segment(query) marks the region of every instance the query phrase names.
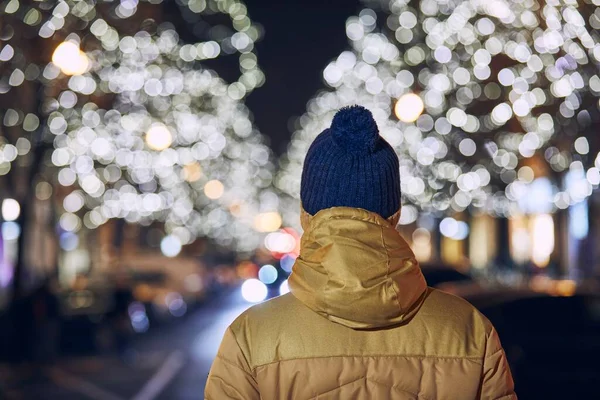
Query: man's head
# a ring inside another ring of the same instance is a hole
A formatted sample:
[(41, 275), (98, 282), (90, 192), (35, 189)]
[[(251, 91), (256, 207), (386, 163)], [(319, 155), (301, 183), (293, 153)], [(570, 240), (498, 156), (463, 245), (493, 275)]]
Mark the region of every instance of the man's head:
[(323, 130), (309, 148), (304, 164), (301, 186), (301, 199), (303, 207), (309, 214), (314, 215), (320, 210), (335, 207), (348, 207), (359, 208), (374, 212), (385, 218), (392, 216), (400, 209), (400, 182), (398, 157), (393, 149), (379, 134), (378, 128), (370, 111), (360, 106), (351, 106), (340, 109), (334, 117), (330, 128)]

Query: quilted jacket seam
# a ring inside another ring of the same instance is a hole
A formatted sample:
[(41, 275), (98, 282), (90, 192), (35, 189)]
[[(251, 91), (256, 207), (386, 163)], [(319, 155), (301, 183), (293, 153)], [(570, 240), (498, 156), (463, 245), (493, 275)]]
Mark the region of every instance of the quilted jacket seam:
[[(235, 342), (239, 349), (241, 354), (244, 359), (246, 364), (250, 369), (250, 371), (249, 371), (244, 368), (240, 368), (240, 367), (236, 365), (237, 367), (246, 373), (252, 372), (253, 374), (254, 370), (250, 367), (251, 365), (240, 345), (234, 331), (230, 328), (230, 333), (231, 333)], [(230, 361), (225, 359), (221, 356), (220, 358), (223, 360), (231, 363)]]
[(365, 377), (365, 380), (370, 381), (383, 386), (389, 387), (395, 390), (410, 394), (411, 395), (415, 396), (424, 400), (431, 400), (427, 397), (425, 397), (419, 394), (420, 393), (415, 393), (411, 391), (401, 388), (396, 385), (391, 385), (391, 386), (383, 382), (381, 382), (375, 379), (367, 377)]
[[(386, 264), (387, 268), (386, 277), (386, 281), (390, 281), (390, 263), (391, 265), (390, 259), (389, 252), (385, 242), (384, 235), (383, 231), (384, 227), (380, 225), (380, 234), (382, 246), (384, 247), (386, 256)], [(392, 279), (391, 287), (395, 295), (395, 299), (399, 309), (402, 314), (404, 311), (402, 308), (400, 301), (400, 297), (397, 290), (395, 286), (395, 283)]]
[(231, 366), (232, 366), (241, 371), (247, 373), (249, 372), (232, 361), (220, 355), (217, 355), (216, 358)]
[[(241, 394), (236, 387), (232, 385), (222, 378), (221, 377), (211, 376), (210, 379), (219, 381), (221, 384), (231, 389), (235, 392), (241, 397), (239, 398), (243, 398), (242, 392)], [(209, 400), (208, 396), (207, 398), (206, 396), (205, 400)]]
[(455, 360), (465, 360), (480, 365), (484, 364), (482, 358), (477, 356), (446, 356), (424, 355), (359, 355), (351, 356), (347, 355), (333, 356), (330, 355), (326, 356), (298, 357), (281, 360), (278, 360), (254, 366), (251, 371), (255, 372), (257, 369), (271, 365), (289, 361), (308, 360), (322, 359), (345, 358), (417, 358), (422, 359)]
[(320, 396), (333, 392), (342, 388), (343, 387), (354, 384), (355, 383), (366, 379), (366, 377), (361, 377), (356, 379), (349, 382), (347, 382), (325, 392), (319, 393), (315, 396), (309, 398), (309, 400), (316, 399)]

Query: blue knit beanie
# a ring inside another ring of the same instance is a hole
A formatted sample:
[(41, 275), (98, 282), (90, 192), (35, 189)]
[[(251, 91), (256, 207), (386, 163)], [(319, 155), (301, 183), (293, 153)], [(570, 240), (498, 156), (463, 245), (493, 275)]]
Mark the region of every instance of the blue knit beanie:
[(323, 209), (343, 206), (363, 209), (374, 212), (385, 218), (392, 216), (400, 209), (400, 185), (399, 162), (395, 151), (379, 134), (378, 128), (370, 111), (360, 106), (343, 107), (335, 114), (330, 128), (319, 134), (310, 147), (306, 156), (303, 169), (301, 185), (301, 199), (304, 210), (312, 215)]

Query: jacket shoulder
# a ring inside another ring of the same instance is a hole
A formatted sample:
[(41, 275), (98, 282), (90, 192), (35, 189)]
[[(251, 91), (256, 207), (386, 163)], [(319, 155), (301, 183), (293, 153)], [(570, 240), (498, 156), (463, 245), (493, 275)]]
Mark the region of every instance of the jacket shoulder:
[(231, 329), (235, 333), (241, 330), (259, 326), (272, 325), (274, 323), (280, 323), (282, 319), (286, 319), (290, 312), (297, 310), (302, 305), (289, 293), (282, 296), (279, 296), (259, 304), (253, 305), (241, 314), (231, 325)]
[(432, 288), (428, 288), (428, 295), (422, 306), (418, 315), (422, 318), (428, 319), (430, 324), (436, 325), (436, 322), (451, 326), (458, 329), (464, 329), (471, 332), (477, 336), (484, 337), (490, 333), (493, 327), (489, 320), (478, 310), (466, 300), (460, 297)]
[(439, 314), (450, 315), (456, 318), (460, 318), (471, 317), (475, 315), (489, 323), (485, 317), (471, 304), (465, 299), (443, 291), (433, 288), (428, 288), (428, 294), (421, 311), (427, 314)]
[(293, 336), (298, 330), (298, 323), (315, 318), (325, 320), (307, 308), (289, 293), (253, 306), (244, 312), (230, 325), (230, 329), (235, 337), (240, 348), (249, 362), (251, 367), (273, 360), (276, 344), (281, 338)]

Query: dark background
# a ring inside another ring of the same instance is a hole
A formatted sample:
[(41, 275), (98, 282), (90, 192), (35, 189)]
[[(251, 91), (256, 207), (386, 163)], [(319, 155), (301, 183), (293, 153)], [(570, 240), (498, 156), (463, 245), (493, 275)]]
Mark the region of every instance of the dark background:
[(265, 84), (249, 95), (246, 104), (254, 114), (257, 127), (272, 140), (272, 148), (278, 154), (285, 152), (291, 133), (288, 122), (290, 118), (299, 117), (306, 109), (306, 103), (318, 90), (325, 87), (322, 76), (322, 72), (327, 63), (350, 47), (345, 32), (345, 20), (360, 11), (360, 2), (356, 0), (245, 0), (251, 20), (262, 25), (265, 32), (264, 37), (256, 45), (258, 63), (267, 77)]

